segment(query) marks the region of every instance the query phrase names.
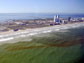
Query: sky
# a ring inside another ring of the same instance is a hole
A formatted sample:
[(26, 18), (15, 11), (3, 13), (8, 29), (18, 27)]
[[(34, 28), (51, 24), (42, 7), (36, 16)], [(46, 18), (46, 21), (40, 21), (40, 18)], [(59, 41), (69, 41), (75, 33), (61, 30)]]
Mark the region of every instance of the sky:
[(84, 0), (0, 0), (0, 13), (84, 13)]

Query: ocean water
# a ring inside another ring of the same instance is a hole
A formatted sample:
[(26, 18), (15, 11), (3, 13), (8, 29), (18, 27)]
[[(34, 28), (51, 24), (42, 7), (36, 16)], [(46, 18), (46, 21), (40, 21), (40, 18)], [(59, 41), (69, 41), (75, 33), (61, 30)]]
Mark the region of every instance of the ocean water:
[[(50, 33), (50, 37), (49, 35), (45, 37), (39, 37), (33, 40), (33, 42), (34, 42), (38, 43), (43, 44), (43, 45), (39, 47), (37, 46), (36, 48), (35, 46), (28, 48), (30, 49), (39, 48), (37, 49), (45, 48), (39, 51), (40, 53), (41, 54), (38, 53), (36, 58), (33, 59), (32, 62), (35, 61), (35, 63), (38, 62), (37, 57), (38, 59), (38, 57), (41, 58), (41, 57), (43, 58), (38, 60), (40, 61), (39, 62), (42, 63), (41, 61), (44, 61), (44, 63), (52, 63), (50, 62), (55, 63), (83, 63), (84, 61), (84, 27), (77, 27), (79, 28), (69, 29), (67, 30), (69, 31), (61, 32), (54, 32)], [(44, 45), (45, 45), (46, 46), (42, 46)]]
[[(0, 21), (2, 22), (7, 21), (13, 19), (17, 20), (18, 19), (35, 19), (48, 18), (54, 18), (52, 17), (58, 14), (54, 14), (42, 13), (0, 13)], [(74, 18), (75, 17), (76, 18), (80, 18), (84, 17), (84, 14), (60, 14), (59, 13), (60, 17), (66, 18), (70, 17)]]
[[(7, 44), (0, 46), (0, 54), (1, 60), (0, 58), (0, 63), (4, 63), (5, 60), (5, 63), (9, 63), (9, 62), (13, 63), (17, 62), (16, 63), (20, 62), (18, 63), (27, 63), (25, 62), (32, 63), (83, 63), (84, 61), (84, 26), (82, 27), (80, 27), (72, 29), (68, 29), (68, 31), (66, 30), (63, 32), (53, 32), (44, 34), (44, 36), (42, 36), (43, 34), (36, 37), (37, 36), (33, 37), (33, 40), (29, 42), (22, 41), (17, 43), (11, 44)], [(19, 60), (16, 60), (17, 59)]]

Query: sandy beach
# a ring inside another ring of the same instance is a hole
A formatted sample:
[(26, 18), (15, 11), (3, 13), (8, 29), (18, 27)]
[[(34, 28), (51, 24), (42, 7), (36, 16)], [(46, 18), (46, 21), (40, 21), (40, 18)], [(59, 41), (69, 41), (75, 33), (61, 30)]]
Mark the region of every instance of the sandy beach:
[(40, 34), (45, 33), (49, 33), (53, 31), (58, 32), (62, 32), (62, 30), (73, 28), (84, 26), (84, 22), (80, 22), (78, 23), (68, 24), (58, 25), (46, 27), (38, 28), (28, 29), (24, 30), (20, 30), (16, 32), (15, 32), (11, 30), (7, 32), (1, 32), (0, 35), (0, 43), (8, 43), (6, 42), (11, 41), (10, 43), (12, 43), (11, 39), (12, 40), (15, 40), (16, 39), (29, 37)]

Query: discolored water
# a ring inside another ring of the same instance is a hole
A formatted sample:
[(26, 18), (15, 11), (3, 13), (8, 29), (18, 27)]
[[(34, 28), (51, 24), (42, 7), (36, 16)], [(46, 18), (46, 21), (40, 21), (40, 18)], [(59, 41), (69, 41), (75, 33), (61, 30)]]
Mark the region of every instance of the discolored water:
[(24, 41), (12, 44), (5, 44), (0, 46), (0, 63), (9, 63), (7, 62), (16, 63), (80, 63), (78, 62), (82, 63), (84, 60), (84, 27), (79, 27), (81, 28), (68, 29), (68, 31), (64, 30), (66, 31), (61, 30), (60, 32), (52, 32), (47, 34), (45, 33), (41, 35), (35, 36), (32, 37), (32, 41)]

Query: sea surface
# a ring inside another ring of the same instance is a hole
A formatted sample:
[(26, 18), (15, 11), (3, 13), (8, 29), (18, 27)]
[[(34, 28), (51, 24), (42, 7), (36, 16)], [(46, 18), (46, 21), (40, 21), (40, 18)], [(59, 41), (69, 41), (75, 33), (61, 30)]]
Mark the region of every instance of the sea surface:
[[(35, 46), (35, 45), (28, 47), (28, 49), (32, 49), (37, 48), (35, 50), (39, 49), (38, 50), (38, 52), (33, 53), (37, 55), (32, 59), (32, 61), (30, 63), (35, 61), (35, 63), (40, 62), (38, 63), (43, 63), (41, 62), (46, 63), (84, 63), (84, 26), (82, 27), (75, 28), (64, 30), (65, 31), (61, 30), (60, 32), (53, 32), (49, 34), (46, 34), (42, 37), (43, 36), (39, 37), (39, 36), (34, 38), (33, 41), (34, 42), (38, 44), (43, 44), (39, 46), (40, 45)], [(20, 49), (16, 47), (15, 51), (17, 49), (18, 50)], [(24, 49), (26, 48), (21, 48)]]
[[(14, 18), (14, 20), (23, 19), (37, 19), (48, 18), (52, 18), (56, 15), (58, 15), (56, 14), (54, 12), (53, 14), (49, 13), (50, 14), (46, 13), (0, 13), (0, 22), (9, 21), (13, 20)], [(60, 17), (65, 18), (71, 17), (74, 18), (80, 18), (84, 17), (84, 14), (58, 14), (60, 16)]]
[[(74, 28), (72, 29), (62, 30), (59, 32), (55, 32), (47, 33), (40, 35), (32, 37), (30, 37), (34, 39), (31, 41), (21, 41), (17, 43), (11, 44), (5, 44), (0, 46), (0, 63), (10, 63), (8, 62), (15, 63), (27, 63), (25, 62), (32, 63), (84, 63), (84, 26), (82, 27)], [(23, 40), (26, 38), (22, 39), (21, 37), (21, 40)]]

